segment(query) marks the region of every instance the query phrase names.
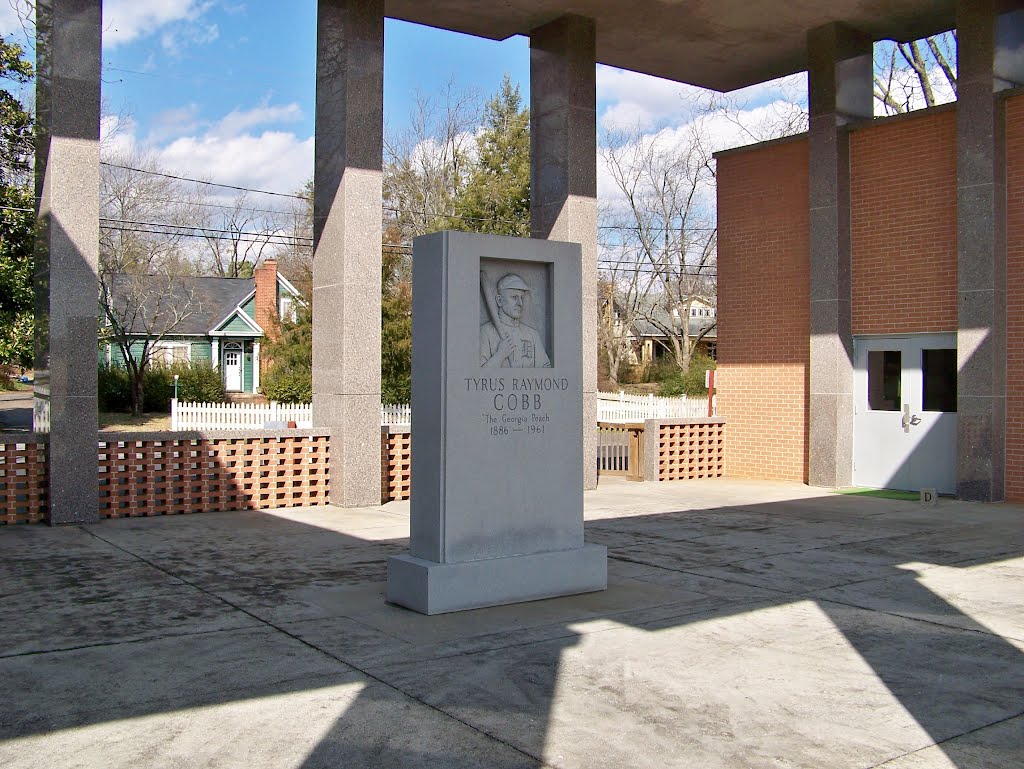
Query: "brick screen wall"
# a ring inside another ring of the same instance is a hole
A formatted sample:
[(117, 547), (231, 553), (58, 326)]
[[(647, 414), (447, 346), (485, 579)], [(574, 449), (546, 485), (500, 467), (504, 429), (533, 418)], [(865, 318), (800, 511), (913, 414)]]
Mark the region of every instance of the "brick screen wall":
[(239, 510), (253, 510), (328, 504), (329, 438), (325, 436), (290, 436), (180, 439), (106, 440), (99, 443), (99, 507), (101, 517), (112, 518)]
[[(99, 516), (112, 518), (320, 505), (329, 504), (329, 437), (320, 435), (188, 437), (171, 433), (163, 434), (101, 434), (98, 442)], [(45, 443), (6, 441), (7, 436), (0, 438), (0, 524), (29, 523), (47, 521), (46, 496), (46, 447)]]
[(382, 502), (409, 499), (410, 495), (411, 443), (411, 434), (407, 429), (383, 427), (382, 432)]
[(1016, 95), (1006, 100), (1007, 228), (1007, 348), (1008, 352), (1007, 371), (1006, 488), (1006, 497), (1009, 501), (1024, 502), (1024, 95)]
[(854, 334), (885, 334), (957, 331), (957, 212), (956, 113), (951, 108), (888, 121), (853, 130), (850, 137), (851, 175), (852, 327)]
[(807, 421), (807, 382), (809, 359), (809, 276), (808, 147), (806, 138), (802, 138), (723, 155), (718, 158), (718, 216), (720, 224), (718, 246), (718, 414), (728, 420), (729, 437), (725, 447), (725, 472), (726, 476), (806, 481)]
[(659, 436), (658, 481), (703, 479), (721, 477), (724, 473), (725, 425), (722, 421), (707, 420), (697, 423), (658, 424)]
[(24, 438), (4, 436), (0, 438), (0, 524), (36, 523), (47, 519), (46, 443), (26, 442)]

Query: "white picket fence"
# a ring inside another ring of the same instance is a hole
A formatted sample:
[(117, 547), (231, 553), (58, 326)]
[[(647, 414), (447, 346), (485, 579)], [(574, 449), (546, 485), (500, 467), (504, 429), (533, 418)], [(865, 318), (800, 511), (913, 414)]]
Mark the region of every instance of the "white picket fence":
[(597, 418), (599, 422), (633, 422), (648, 419), (695, 418), (708, 416), (708, 397), (681, 396), (677, 397), (659, 397), (652, 395), (643, 396), (629, 395), (621, 391), (617, 393), (598, 393), (597, 410)]
[(411, 421), (411, 404), (386, 404), (381, 406), (381, 425), (409, 425)]
[[(173, 431), (198, 430), (261, 429), (271, 424), (278, 426), (294, 421), (299, 428), (310, 428), (313, 424), (312, 404), (295, 404), (197, 403), (172, 400), (171, 427)], [(675, 398), (630, 395), (621, 393), (598, 393), (597, 418), (598, 422), (633, 422), (657, 418), (688, 418), (708, 416), (708, 398), (682, 396)], [(411, 420), (411, 406), (407, 404), (385, 404), (380, 407), (380, 425), (409, 425)]]
[(182, 402), (172, 399), (171, 424), (171, 431), (199, 430), (261, 429), (272, 424), (279, 427), (294, 421), (298, 428), (312, 428), (312, 404), (281, 404), (274, 402), (267, 404)]

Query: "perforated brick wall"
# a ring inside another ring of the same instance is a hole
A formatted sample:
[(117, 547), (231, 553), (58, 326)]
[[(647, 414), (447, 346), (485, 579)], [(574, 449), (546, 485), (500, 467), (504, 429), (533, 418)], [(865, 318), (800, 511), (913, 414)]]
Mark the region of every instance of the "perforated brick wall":
[(725, 424), (709, 422), (690, 424), (659, 425), (659, 434), (658, 481), (705, 479), (720, 477), (724, 474), (725, 458)]
[(852, 334), (888, 334), (956, 331), (958, 326), (957, 297), (957, 188), (956, 111), (950, 110), (921, 112), (855, 129), (850, 134), (852, 280)]
[(181, 514), (199, 512), (266, 509), (328, 504), (329, 440), (326, 436), (298, 437), (209, 438), (176, 440), (127, 440), (103, 441), (99, 443), (100, 515), (109, 518)]
[(1007, 182), (1007, 352), (1007, 401), (1005, 493), (1007, 500), (1024, 503), (1024, 95), (1016, 95), (1007, 99), (1005, 106)]
[(46, 455), (47, 447), (44, 443), (8, 441), (4, 438), (0, 445), (0, 524), (34, 523), (46, 520), (47, 511)]
[[(112, 518), (251, 509), (266, 509), (329, 504), (330, 441), (327, 436), (310, 435), (178, 438), (102, 435), (98, 445), (99, 508), (101, 517)], [(21, 443), (0, 443), (0, 523), (40, 522), (46, 520), (46, 444), (37, 442)]]
[(392, 432), (385, 427), (382, 431), (382, 502), (408, 499), (410, 495), (411, 441), (411, 433), (407, 431)]

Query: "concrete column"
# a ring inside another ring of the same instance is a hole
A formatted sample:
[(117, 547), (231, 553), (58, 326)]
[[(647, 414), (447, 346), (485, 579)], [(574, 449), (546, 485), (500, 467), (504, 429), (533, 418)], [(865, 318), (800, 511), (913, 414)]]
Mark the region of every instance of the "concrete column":
[(596, 488), (597, 299), (596, 71), (594, 21), (584, 17), (567, 15), (531, 31), (531, 228), (533, 237), (581, 243), (583, 258), (582, 283), (583, 314), (583, 399), (584, 489)]
[[(35, 185), (39, 203), (35, 252), (36, 331), (35, 348), (36, 415), (49, 413), (49, 507), (51, 524), (94, 522), (98, 520), (97, 441), (97, 329), (99, 214), (99, 144), (101, 45), (101, 0), (39, 0), (36, 4), (37, 46), (37, 125)], [(38, 420), (36, 430), (45, 430), (44, 420)]]
[(328, 429), (331, 437), (331, 499), (332, 504), (348, 507), (380, 504), (381, 492), (380, 436), (381, 262), (384, 0), (318, 0), (315, 163), (314, 172), (313, 399), (316, 427)]
[(1004, 494), (1006, 405), (1006, 194), (1004, 116), (1001, 102), (992, 92), (1024, 82), (1024, 68), (1016, 52), (1024, 41), (1024, 15), (1021, 11), (998, 16), (995, 0), (960, 0), (957, 10), (958, 43), (957, 178), (958, 212), (958, 497), (970, 500), (1001, 501)]
[(853, 440), (853, 355), (852, 351), (849, 147), (845, 123), (872, 117), (872, 38), (842, 24), (833, 23), (808, 32), (809, 85), (810, 329), (809, 457), (808, 484), (834, 488), (852, 484)]

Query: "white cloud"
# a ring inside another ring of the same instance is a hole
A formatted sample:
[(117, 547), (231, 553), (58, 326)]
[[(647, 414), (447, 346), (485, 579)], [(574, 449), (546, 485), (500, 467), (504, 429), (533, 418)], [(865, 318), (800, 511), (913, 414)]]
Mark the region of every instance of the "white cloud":
[[(722, 150), (754, 143), (780, 135), (780, 126), (790, 121), (802, 119), (804, 105), (781, 98), (747, 108), (736, 105), (751, 104), (781, 92), (764, 89), (759, 91), (736, 95), (745, 98), (734, 100), (732, 108), (694, 114), (686, 119), (656, 131), (636, 131), (620, 156), (626, 158), (643, 156), (643, 152), (634, 153), (630, 150), (650, 148), (666, 162), (669, 157), (685, 158), (697, 140), (704, 156)], [(605, 157), (598, 155), (598, 199), (605, 208), (614, 211), (625, 203), (625, 197), (617, 185)], [(696, 203), (706, 211), (714, 211), (714, 185), (708, 181), (700, 185)], [(646, 185), (641, 176), (639, 194), (644, 194)]]
[(299, 189), (312, 174), (313, 164), (313, 137), (303, 140), (292, 133), (276, 131), (266, 131), (258, 135), (247, 134), (231, 137), (212, 135), (180, 138), (158, 152), (159, 161), (164, 167), (184, 176), (208, 179), (217, 182), (258, 189), (290, 193)]
[(155, 115), (150, 121), (150, 128), (147, 143), (156, 145), (184, 135), (194, 133), (202, 127), (199, 104), (194, 103), (166, 110)]
[[(139, 126), (132, 120), (121, 121), (115, 116), (104, 116), (101, 125), (103, 154), (107, 157), (124, 157), (134, 153), (143, 153), (153, 158), (166, 173), (244, 187), (287, 193), (299, 190), (313, 172), (313, 137), (302, 138), (290, 131), (252, 129), (302, 120), (302, 110), (297, 104), (275, 105), (263, 103), (251, 109), (236, 109), (214, 121), (203, 117), (197, 104), (190, 104), (164, 111), (154, 120), (145, 139), (138, 137)], [(225, 191), (224, 196), (233, 197), (235, 193)], [(216, 188), (210, 188), (214, 195), (219, 197)]]
[(691, 110), (685, 97), (699, 90), (680, 83), (607, 66), (599, 65), (597, 71), (597, 96), (599, 102), (610, 103), (599, 119), (606, 130), (654, 130), (670, 122), (678, 121), (688, 116)]
[(729, 104), (733, 112), (752, 110), (765, 105), (787, 103), (806, 105), (806, 77), (803, 73), (755, 85), (726, 94), (722, 94), (688, 85), (600, 65), (597, 74), (598, 102), (606, 105), (600, 117), (600, 126), (607, 131), (653, 133), (663, 128), (684, 125), (705, 113), (711, 100)]
[(208, 25), (192, 24), (191, 25), (177, 26), (167, 30), (161, 36), (161, 44), (164, 50), (173, 56), (179, 56), (189, 45), (205, 45), (213, 42), (219, 38), (219, 28), (217, 24)]
[(273, 106), (266, 103), (249, 110), (243, 110), (235, 109), (219, 121), (213, 129), (214, 134), (225, 137), (235, 136), (255, 126), (279, 123), (292, 123), (301, 121), (303, 117), (302, 108), (294, 102), (289, 104), (280, 106)]
[(216, 37), (216, 25), (212, 25), (213, 37), (209, 37), (211, 25), (199, 23), (202, 17), (214, 4), (208, 0), (104, 0), (104, 43), (111, 47), (132, 42), (137, 39), (149, 36), (171, 24), (189, 22), (189, 30), (193, 29), (192, 24), (196, 24), (196, 32), (181, 33), (188, 37), (188, 42), (212, 42)]
[(0, 0), (0, 34), (7, 36), (14, 34), (22, 36), (26, 26), (30, 31), (34, 24), (34, 0)]

